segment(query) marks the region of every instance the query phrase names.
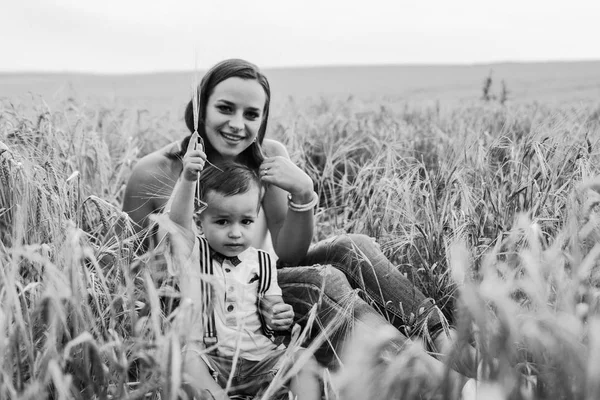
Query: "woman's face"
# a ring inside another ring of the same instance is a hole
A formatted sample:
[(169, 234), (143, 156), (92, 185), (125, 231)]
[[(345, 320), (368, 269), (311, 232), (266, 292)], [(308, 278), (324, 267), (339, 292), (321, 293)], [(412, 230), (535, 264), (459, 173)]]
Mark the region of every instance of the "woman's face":
[(216, 85), (208, 100), (205, 122), (205, 129), (207, 138), (218, 154), (224, 159), (234, 160), (256, 139), (263, 120), (263, 111), (266, 101), (266, 95), (264, 89), (257, 80), (233, 77), (225, 80)]

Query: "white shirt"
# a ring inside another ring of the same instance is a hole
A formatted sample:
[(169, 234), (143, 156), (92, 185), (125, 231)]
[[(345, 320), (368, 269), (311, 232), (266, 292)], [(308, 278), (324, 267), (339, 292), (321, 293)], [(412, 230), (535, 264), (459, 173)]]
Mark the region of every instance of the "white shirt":
[[(217, 334), (219, 351), (225, 355), (232, 356), (239, 350), (239, 356), (249, 360), (259, 361), (278, 347), (263, 331), (258, 309), (259, 269), (259, 250), (251, 246), (237, 256), (241, 262), (236, 267), (228, 260), (224, 260), (223, 265), (212, 259), (213, 275), (210, 281), (212, 285), (215, 326)], [(199, 241), (206, 239), (196, 237), (195, 244), (187, 263), (187, 268), (178, 269), (182, 272), (189, 270), (180, 277), (180, 285), (183, 294), (197, 304), (202, 303), (201, 283), (202, 278), (200, 263), (201, 258)], [(271, 260), (270, 276), (266, 276), (268, 289), (264, 292), (264, 296), (281, 296), (282, 292), (277, 282), (277, 272), (274, 259), (270, 256)], [(196, 340), (202, 341), (203, 335), (202, 325), (198, 326), (191, 335)]]

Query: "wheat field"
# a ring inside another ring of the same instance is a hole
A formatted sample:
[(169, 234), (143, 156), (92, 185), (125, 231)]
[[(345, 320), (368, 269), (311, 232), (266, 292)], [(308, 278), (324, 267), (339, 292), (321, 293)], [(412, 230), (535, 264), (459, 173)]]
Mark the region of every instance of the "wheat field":
[[(282, 96), (276, 107), (268, 135), (285, 143), (293, 160), (313, 178), (320, 197), (315, 241), (342, 232), (364, 233), (377, 239), (388, 258), (432, 299), (459, 334), (458, 343), (472, 343), (478, 355), (479, 399), (598, 399), (600, 363), (600, 271), (597, 266), (600, 255), (600, 104), (596, 98), (544, 102), (510, 96), (506, 103), (497, 96), (483, 101), (480, 75), (470, 100), (458, 102), (412, 102), (386, 97), (336, 95), (298, 99)], [(185, 134), (181, 116), (172, 111), (150, 111), (129, 101), (94, 102), (68, 95), (49, 100), (35, 96), (24, 102), (3, 99), (0, 110), (0, 398), (5, 399), (175, 399), (183, 395), (181, 347), (185, 340), (185, 313), (162, 316), (158, 290), (149, 275), (150, 255), (137, 256), (129, 228), (117, 233), (116, 226), (129, 224), (120, 207), (127, 178), (139, 157)], [(408, 357), (385, 360), (378, 353), (389, 333), (357, 332), (339, 371), (324, 371), (327, 399), (422, 399), (429, 373)], [(427, 398), (452, 399), (460, 397), (442, 386), (428, 392)], [(415, 324), (408, 331), (421, 334), (424, 328)]]

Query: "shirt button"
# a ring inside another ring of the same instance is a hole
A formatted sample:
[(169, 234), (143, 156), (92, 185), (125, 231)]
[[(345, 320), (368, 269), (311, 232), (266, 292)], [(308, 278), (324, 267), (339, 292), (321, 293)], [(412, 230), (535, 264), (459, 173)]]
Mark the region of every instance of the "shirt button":
[(229, 273), (230, 271), (231, 273), (231, 269), (229, 268), (225, 268), (225, 272)]
[(227, 310), (228, 312), (232, 312), (234, 310), (234, 306), (231, 304), (227, 306)]

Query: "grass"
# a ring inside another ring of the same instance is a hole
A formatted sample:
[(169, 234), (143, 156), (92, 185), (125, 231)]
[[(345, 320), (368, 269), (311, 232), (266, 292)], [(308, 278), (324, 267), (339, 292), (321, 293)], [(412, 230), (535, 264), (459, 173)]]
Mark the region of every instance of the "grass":
[[(424, 107), (333, 97), (299, 105), (292, 101), (280, 108), (268, 136), (285, 142), (295, 162), (313, 177), (319, 197), (317, 240), (342, 232), (364, 233), (376, 237), (386, 255), (432, 299), (450, 322), (457, 326), (460, 343), (474, 343), (480, 362), (481, 391), (504, 399), (592, 399), (600, 397), (596, 378), (600, 369), (599, 350), (599, 210), (600, 199), (594, 179), (599, 171), (600, 108), (596, 103), (569, 105), (470, 103), (461, 105)], [(125, 215), (119, 210), (125, 183), (135, 162), (146, 153), (182, 135), (182, 124), (168, 115), (152, 115), (130, 108), (92, 106), (69, 100), (50, 111), (41, 100), (33, 107), (3, 103), (0, 112), (0, 371), (0, 398), (106, 399), (111, 398), (175, 398), (182, 378), (180, 348), (185, 343), (186, 313), (162, 315), (158, 291), (149, 275), (153, 257), (137, 258)], [(417, 388), (429, 375), (410, 355), (386, 361), (378, 356), (389, 332), (357, 333), (355, 350), (343, 355), (344, 368), (327, 379), (331, 398), (418, 398)], [(455, 393), (436, 390), (431, 398), (457, 398)], [(117, 234), (117, 224), (127, 227)]]

